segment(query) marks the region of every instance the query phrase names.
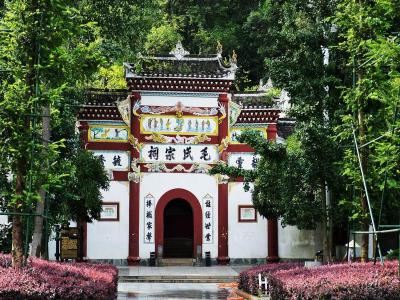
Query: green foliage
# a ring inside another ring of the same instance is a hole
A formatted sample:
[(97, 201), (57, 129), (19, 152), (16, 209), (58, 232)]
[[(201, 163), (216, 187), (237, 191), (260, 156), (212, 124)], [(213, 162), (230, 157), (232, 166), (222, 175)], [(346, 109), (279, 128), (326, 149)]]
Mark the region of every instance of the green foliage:
[(164, 54), (168, 53), (175, 47), (176, 43), (182, 39), (180, 35), (177, 31), (176, 25), (168, 23), (164, 24), (159, 25), (161, 26), (151, 28), (150, 32), (147, 36), (147, 39), (144, 45), (144, 48), (147, 54), (151, 55)]
[[(353, 70), (355, 79), (354, 86), (348, 84), (342, 95), (345, 105), (341, 111), (342, 121), (336, 128), (337, 140), (347, 144), (352, 143), (352, 124), (357, 131), (359, 144), (364, 144), (380, 136), (384, 137), (363, 148), (361, 153), (363, 161), (375, 218), (378, 221), (382, 192), (385, 188), (382, 221), (398, 223), (400, 204), (398, 200), (399, 196), (399, 136), (395, 129), (399, 123), (395, 115), (399, 108), (400, 74), (400, 47), (398, 34), (400, 14), (398, 9), (399, 1), (388, 1), (340, 1), (336, 15), (332, 20), (338, 26), (339, 42), (337, 48), (344, 53), (347, 59), (343, 62), (349, 66), (348, 73)], [(349, 188), (354, 189), (354, 199), (347, 199), (342, 203), (353, 211), (352, 218), (359, 222), (369, 218), (366, 209), (360, 205), (354, 205), (353, 201), (359, 201), (363, 194), (363, 190), (358, 162), (353, 149), (349, 148), (345, 152), (341, 163), (342, 173), (350, 183)], [(385, 176), (387, 180), (385, 186)]]
[[(89, 74), (95, 70), (100, 61), (97, 49), (99, 41), (92, 23), (84, 23), (79, 11), (68, 1), (38, 1), (36, 6), (26, 1), (21, 0), (6, 3), (5, 17), (1, 21), (1, 27), (9, 30), (0, 34), (2, 45), (0, 52), (1, 57), (0, 68), (8, 71), (8, 79), (2, 81), (0, 88), (1, 95), (0, 104), (0, 133), (4, 137), (0, 142), (0, 160), (7, 163), (8, 171), (16, 177), (19, 172), (24, 178), (24, 182), (28, 182), (27, 177), (26, 164), (30, 156), (29, 150), (33, 148), (35, 157), (40, 161), (45, 161), (47, 156), (56, 157), (60, 146), (58, 141), (49, 147), (49, 153), (45, 153), (42, 148), (41, 141), (37, 138), (32, 146), (32, 136), (39, 136), (41, 129), (38, 116), (32, 114), (37, 114), (42, 106), (54, 104), (63, 99), (63, 93), (67, 88), (85, 80)], [(32, 177), (36, 179), (32, 191), (34, 191), (48, 179), (46, 170), (42, 166), (34, 165)], [(36, 126), (30, 124), (34, 117)], [(41, 90), (40, 96), (36, 90)]]
[(102, 54), (107, 60), (111, 64), (115, 63), (120, 64), (124, 61), (133, 60), (138, 52), (143, 50), (148, 34), (153, 27), (161, 24), (163, 19), (163, 14), (164, 0), (80, 0), (78, 6), (87, 21), (95, 23), (102, 38), (101, 47)]
[(234, 178), (237, 177), (244, 177), (246, 189), (252, 189), (252, 195), (253, 203), (260, 214), (267, 218), (280, 217), (283, 225), (294, 225), (301, 229), (315, 229), (320, 222), (323, 215), (321, 210), (320, 201), (313, 185), (316, 179), (312, 177), (313, 173), (309, 162), (305, 158), (301, 143), (293, 136), (289, 139), (287, 145), (279, 144), (265, 140), (257, 131), (245, 131), (240, 135), (239, 140), (250, 145), (261, 158), (255, 171), (249, 171), (227, 166), (220, 165), (212, 169), (211, 173), (222, 173)]
[[(3, 208), (16, 212), (25, 212), (33, 210), (39, 198), (37, 191), (42, 188), (50, 192), (58, 187), (70, 188), (67, 184), (69, 179), (79, 178), (82, 189), (96, 181), (86, 181), (82, 174), (74, 175), (74, 169), (79, 167), (74, 165), (83, 161), (88, 166), (92, 161), (92, 167), (98, 172), (100, 180), (98, 186), (107, 187), (97, 162), (83, 159), (79, 151), (75, 150), (75, 155), (66, 156), (68, 144), (74, 139), (74, 132), (68, 131), (69, 135), (65, 133), (58, 139), (57, 134), (53, 135), (48, 146), (43, 145), (42, 136), (42, 109), (50, 107), (51, 125), (55, 128), (61, 123), (75, 124), (75, 119), (68, 119), (59, 114), (59, 108), (64, 106), (65, 95), (70, 91), (82, 88), (103, 61), (100, 49), (101, 41), (96, 24), (85, 19), (82, 14), (77, 1), (55, 0), (17, 0), (5, 2), (4, 15), (0, 22), (0, 38), (2, 46), (0, 50), (0, 69), (5, 70), (7, 75), (1, 77), (0, 90), (0, 133), (3, 137), (0, 141), (0, 173), (7, 174), (7, 180), (0, 183), (0, 189)], [(22, 266), (22, 237), (28, 233), (22, 230), (24, 219), (14, 215), (13, 220), (13, 265)], [(86, 217), (96, 217), (100, 208), (98, 194), (92, 194), (97, 197), (97, 202), (83, 194), (74, 215), (80, 217), (87, 211)], [(73, 175), (67, 178), (67, 174)]]
[(110, 89), (126, 89), (126, 83), (125, 79), (123, 75), (124, 73), (123, 66), (119, 64), (114, 64), (109, 67), (101, 67), (96, 75), (96, 79), (92, 83), (91, 87), (95, 88)]
[(91, 222), (92, 219), (97, 219), (100, 217), (102, 197), (101, 190), (108, 190), (109, 181), (105, 170), (101, 161), (90, 152), (77, 147), (75, 151), (71, 153), (66, 162), (62, 166), (67, 174), (64, 182), (58, 185), (51, 185), (49, 201), (50, 203), (50, 213), (55, 223), (68, 223), (69, 220)]
[[(288, 114), (296, 119), (295, 135), (288, 140), (286, 145), (276, 145), (263, 141), (262, 150), (249, 139), (248, 143), (253, 146), (262, 157), (260, 165), (257, 169), (254, 183), (253, 202), (264, 216), (275, 215), (282, 217), (283, 224), (297, 225), (301, 228), (313, 228), (322, 220), (324, 215), (333, 212), (325, 210), (323, 204), (326, 183), (334, 193), (339, 193), (338, 176), (336, 164), (340, 151), (334, 143), (332, 129), (337, 120), (335, 113), (339, 105), (335, 88), (336, 67), (332, 64), (324, 62), (324, 54), (322, 50), (330, 45), (331, 39), (330, 24), (324, 20), (335, 10), (334, 3), (326, 1), (309, 3), (309, 1), (265, 1), (259, 8), (252, 11), (245, 24), (246, 32), (256, 48), (258, 56), (264, 59), (264, 77), (273, 79), (275, 87), (289, 91), (292, 107)], [(281, 150), (276, 153), (269, 153), (276, 147)], [(329, 93), (325, 90), (328, 85)]]
[(101, 189), (108, 190), (109, 180), (101, 162), (90, 152), (84, 149), (79, 137), (76, 133), (75, 124), (79, 106), (84, 100), (84, 91), (78, 89), (65, 93), (63, 100), (54, 105), (52, 111), (52, 140), (64, 140), (64, 147), (60, 149), (59, 157), (63, 159), (57, 161), (53, 160), (49, 172), (52, 176), (53, 180), (48, 189), (48, 200), (50, 204), (50, 214), (53, 219), (52, 222), (57, 224), (67, 222), (68, 220), (85, 221), (89, 222), (93, 219), (98, 219), (100, 210), (102, 198), (101, 193)]

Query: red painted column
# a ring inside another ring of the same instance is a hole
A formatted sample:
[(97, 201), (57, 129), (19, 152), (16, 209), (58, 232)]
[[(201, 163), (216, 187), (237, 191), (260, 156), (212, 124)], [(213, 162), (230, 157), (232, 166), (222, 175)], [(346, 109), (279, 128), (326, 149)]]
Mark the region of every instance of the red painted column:
[[(137, 183), (130, 180), (129, 185), (129, 243), (128, 256), (127, 260), (129, 265), (135, 265), (139, 264), (140, 260), (139, 253), (139, 220), (140, 186), (140, 182)], [(131, 114), (131, 133), (134, 137), (138, 137), (140, 131), (139, 122), (138, 118)], [(135, 103), (134, 102), (140, 99), (140, 94), (136, 93), (131, 96), (131, 106), (130, 111)], [(137, 150), (132, 147), (131, 150), (131, 158), (139, 158), (139, 154)]]
[(227, 265), (230, 260), (228, 252), (228, 184), (221, 184), (221, 182), (218, 186), (218, 255), (217, 260), (219, 265)]
[[(228, 264), (230, 260), (228, 250), (228, 183), (219, 183), (218, 186), (218, 255), (217, 260), (219, 265), (224, 265)], [(228, 111), (229, 107), (228, 106), (229, 99), (227, 94), (220, 94), (219, 100), (224, 106), (227, 115), (226, 116), (219, 125), (219, 131), (218, 140), (221, 145), (221, 141), (228, 136), (228, 127), (229, 125), (228, 120), (229, 120)], [(221, 160), (226, 160), (226, 154), (224, 150), (221, 154)]]
[(129, 252), (127, 260), (128, 260), (128, 265), (136, 265), (140, 262), (139, 251), (139, 201), (140, 183), (130, 182), (130, 186), (129, 190), (130, 194), (129, 201)]
[[(277, 218), (271, 218), (267, 220), (268, 232), (268, 252), (267, 261), (270, 262), (275, 262), (279, 260), (278, 249), (278, 222)], [(267, 130), (267, 138), (270, 140), (274, 141), (276, 140), (277, 132), (277, 127), (276, 123), (272, 123), (274, 124), (269, 124)]]

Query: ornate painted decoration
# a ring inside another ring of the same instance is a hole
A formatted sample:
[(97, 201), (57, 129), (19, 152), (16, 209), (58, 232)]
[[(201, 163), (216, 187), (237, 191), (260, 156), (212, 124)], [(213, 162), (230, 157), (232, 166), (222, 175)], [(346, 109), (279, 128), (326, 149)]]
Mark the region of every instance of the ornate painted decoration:
[(203, 134), (195, 136), (189, 137), (182, 136), (177, 135), (174, 137), (166, 136), (161, 134), (155, 133), (154, 133), (150, 136), (146, 136), (145, 139), (148, 140), (160, 143), (166, 143), (187, 144), (198, 144), (207, 141), (211, 141), (211, 140), (207, 135)]
[(176, 171), (188, 173), (200, 173), (204, 174), (208, 172), (211, 168), (212, 167), (206, 164), (202, 164), (194, 163), (191, 167), (187, 169), (183, 166), (179, 164), (180, 165), (177, 165), (172, 168), (168, 168), (165, 164), (166, 163), (151, 163), (153, 164), (148, 164), (144, 165), (148, 170), (148, 172), (159, 173), (163, 172), (170, 173)]
[(229, 125), (232, 126), (235, 124), (241, 112), (241, 106), (232, 101), (229, 101)]
[(216, 178), (218, 184), (227, 184), (229, 181), (229, 176), (227, 175), (221, 174), (217, 174), (213, 176)]
[(140, 152), (140, 157), (142, 162), (149, 163), (190, 163), (209, 164), (213, 164), (217, 162), (219, 158), (219, 155), (217, 150), (217, 146), (213, 145), (193, 145), (171, 144), (144, 144)]
[(140, 130), (142, 134), (151, 134), (155, 133), (164, 134), (174, 134), (187, 135), (204, 134), (214, 136), (218, 135), (218, 117), (203, 117), (185, 116), (179, 117), (168, 115), (142, 115), (140, 122)]
[(124, 125), (108, 125), (98, 124), (89, 125), (88, 134), (88, 141), (93, 142), (128, 142), (128, 128)]
[(138, 153), (140, 153), (140, 151), (143, 146), (144, 145), (140, 143), (139, 140), (132, 135), (129, 135), (128, 142), (129, 140), (129, 142)]
[(130, 96), (128, 96), (125, 100), (119, 101), (117, 101), (117, 107), (120, 114), (123, 120), (128, 127), (130, 127), (130, 111), (129, 113), (130, 107)]
[(139, 161), (137, 158), (133, 158), (131, 162), (131, 166), (132, 172), (129, 172), (128, 175), (128, 180), (133, 182), (138, 183), (140, 182), (141, 176), (140, 166), (138, 165)]
[(219, 112), (221, 115), (221, 120), (226, 117), (226, 112), (224, 106), (220, 103), (218, 103), (218, 107), (212, 107), (208, 108), (204, 107), (192, 107), (184, 106), (179, 100), (175, 106), (156, 106), (142, 105), (140, 100), (135, 103), (132, 109), (133, 114), (138, 117), (141, 117), (141, 114), (168, 114), (173, 113), (177, 114), (184, 113), (190, 113), (196, 116), (216, 116)]
[(223, 139), (222, 138), (220, 145), (218, 147), (218, 152), (220, 153), (226, 150), (228, 147), (230, 143), (230, 139), (231, 138), (227, 137)]

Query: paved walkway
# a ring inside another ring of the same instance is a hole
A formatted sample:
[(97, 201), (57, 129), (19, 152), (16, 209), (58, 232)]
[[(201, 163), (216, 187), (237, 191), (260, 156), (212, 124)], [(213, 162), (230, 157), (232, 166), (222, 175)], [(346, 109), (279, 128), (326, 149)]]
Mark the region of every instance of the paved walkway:
[(242, 270), (252, 267), (250, 266), (219, 266), (203, 267), (181, 266), (155, 267), (137, 266), (132, 266), (128, 267), (119, 267), (119, 276), (237, 276)]
[[(252, 266), (222, 266), (202, 267), (180, 266), (154, 267), (134, 266), (132, 267), (119, 267), (119, 272), (120, 280), (118, 286), (118, 300), (133, 299), (226, 299), (229, 294), (229, 290), (218, 288), (218, 282), (224, 282), (223, 278), (228, 278), (230, 282), (235, 280), (241, 271)], [(213, 283), (204, 283), (211, 279), (214, 279)], [(183, 282), (175, 281), (175, 280), (180, 278)], [(190, 280), (196, 280), (191, 283)]]
[(219, 289), (217, 283), (118, 283), (118, 300), (137, 299), (214, 299), (226, 299), (229, 294), (229, 291), (225, 289)]

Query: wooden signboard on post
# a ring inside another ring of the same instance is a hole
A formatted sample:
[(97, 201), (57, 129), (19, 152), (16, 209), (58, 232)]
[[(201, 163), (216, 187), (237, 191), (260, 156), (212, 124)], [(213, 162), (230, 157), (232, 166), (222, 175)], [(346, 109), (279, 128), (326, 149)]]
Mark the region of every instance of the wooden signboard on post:
[(60, 238), (61, 246), (61, 258), (62, 260), (67, 259), (78, 259), (79, 257), (79, 229), (76, 227), (70, 227), (61, 230), (61, 240)]

